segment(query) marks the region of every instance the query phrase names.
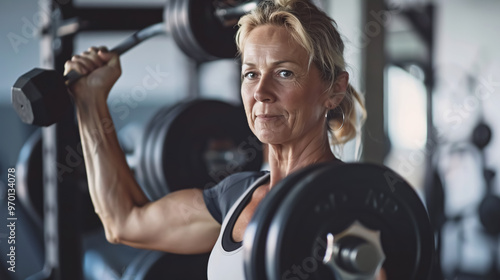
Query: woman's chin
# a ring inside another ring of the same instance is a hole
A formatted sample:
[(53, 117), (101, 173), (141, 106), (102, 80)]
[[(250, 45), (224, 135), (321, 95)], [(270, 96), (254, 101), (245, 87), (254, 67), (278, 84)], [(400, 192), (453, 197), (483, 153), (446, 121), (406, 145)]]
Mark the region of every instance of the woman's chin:
[(258, 126), (255, 130), (255, 134), (257, 137), (262, 143), (274, 145), (272, 144), (281, 144), (289, 140), (290, 133), (287, 130), (274, 128), (274, 129), (265, 128), (259, 127)]
[(257, 138), (258, 138), (260, 142), (265, 143), (263, 144), (277, 145), (281, 144), (285, 142), (285, 139), (281, 139), (281, 137), (276, 137), (276, 135), (258, 135)]

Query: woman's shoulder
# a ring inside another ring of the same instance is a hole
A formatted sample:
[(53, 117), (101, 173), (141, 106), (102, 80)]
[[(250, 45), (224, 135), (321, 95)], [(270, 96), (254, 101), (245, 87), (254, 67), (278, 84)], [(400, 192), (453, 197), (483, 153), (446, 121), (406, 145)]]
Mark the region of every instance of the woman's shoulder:
[(221, 223), (225, 215), (233, 204), (258, 180), (270, 173), (267, 171), (247, 171), (233, 174), (228, 176), (215, 186), (204, 191), (204, 198), (209, 210), (216, 219)]
[(234, 196), (239, 196), (249, 188), (256, 181), (270, 172), (267, 171), (244, 171), (246, 172), (241, 172), (233, 174), (228, 176), (213, 188), (220, 196), (225, 196), (229, 195)]
[(243, 171), (245, 172), (240, 172), (232, 174), (225, 178), (221, 183), (227, 187), (231, 188), (231, 187), (244, 185), (248, 187), (247, 185), (250, 185), (258, 179), (264, 176), (270, 172), (268, 171)]

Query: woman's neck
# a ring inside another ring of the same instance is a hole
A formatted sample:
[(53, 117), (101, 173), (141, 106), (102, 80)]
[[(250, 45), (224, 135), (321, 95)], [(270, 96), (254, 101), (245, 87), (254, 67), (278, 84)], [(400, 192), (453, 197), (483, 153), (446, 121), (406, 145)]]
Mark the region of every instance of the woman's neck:
[(276, 145), (268, 144), (268, 158), (270, 170), (270, 181), (269, 188), (271, 188), (277, 183), (290, 174), (306, 166), (317, 163), (337, 160), (331, 150), (327, 139), (320, 137), (313, 138), (308, 141), (303, 141), (300, 143), (296, 143), (289, 145), (279, 144), (281, 145)]

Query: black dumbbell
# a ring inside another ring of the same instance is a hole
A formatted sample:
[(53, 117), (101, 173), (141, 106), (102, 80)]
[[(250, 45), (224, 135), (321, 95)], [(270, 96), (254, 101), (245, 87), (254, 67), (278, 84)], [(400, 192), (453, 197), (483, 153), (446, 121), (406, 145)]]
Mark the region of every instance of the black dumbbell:
[[(34, 125), (41, 126), (48, 126), (58, 121), (67, 111), (71, 105), (71, 101), (68, 93), (67, 86), (72, 84), (83, 76), (75, 71), (71, 71), (64, 77), (54, 70), (35, 68), (19, 77), (12, 88), (12, 102), (15, 110), (23, 122)], [(120, 55), (141, 42), (149, 38), (165, 32), (164, 23), (159, 23), (146, 28), (136, 33), (130, 37), (113, 49), (111, 51)]]
[[(165, 22), (156, 24), (137, 32), (110, 51), (120, 55), (145, 40), (160, 34), (165, 34), (167, 29), (173, 37), (179, 47), (189, 56), (199, 61), (233, 57), (236, 53), (236, 47), (234, 41), (234, 35), (237, 30), (228, 24), (255, 7), (259, 1), (239, 1), (243, 4), (228, 7), (217, 1), (193, 0), (168, 0), (164, 14)], [(53, 70), (35, 68), (19, 77), (12, 88), (12, 102), (15, 110), (24, 123), (40, 126), (48, 126), (58, 121), (67, 111), (72, 106), (67, 87), (83, 76), (73, 70), (64, 77)]]

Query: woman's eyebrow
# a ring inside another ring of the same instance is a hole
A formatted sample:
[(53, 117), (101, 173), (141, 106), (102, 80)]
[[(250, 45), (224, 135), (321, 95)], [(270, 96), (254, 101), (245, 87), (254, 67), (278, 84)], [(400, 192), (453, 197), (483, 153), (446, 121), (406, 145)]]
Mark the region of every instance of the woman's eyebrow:
[[(299, 65), (301, 65), (297, 62), (292, 60), (279, 60), (281, 61), (276, 61), (272, 63), (270, 63), (274, 66), (275, 66), (288, 63)], [(243, 62), (242, 65), (249, 66), (254, 66), (257, 64), (250, 62)]]
[(274, 65), (279, 65), (289, 63), (299, 65), (299, 63), (295, 61), (291, 60), (280, 60), (282, 61), (278, 61), (271, 63)]

